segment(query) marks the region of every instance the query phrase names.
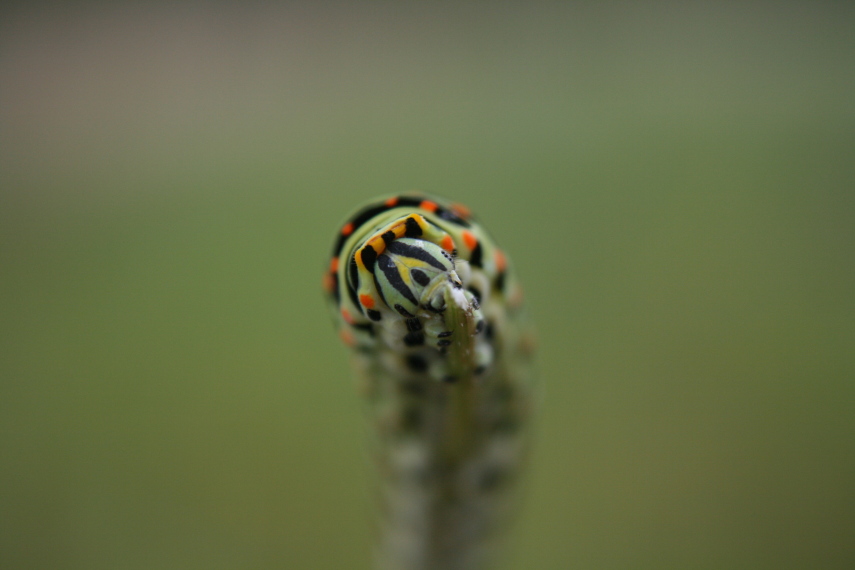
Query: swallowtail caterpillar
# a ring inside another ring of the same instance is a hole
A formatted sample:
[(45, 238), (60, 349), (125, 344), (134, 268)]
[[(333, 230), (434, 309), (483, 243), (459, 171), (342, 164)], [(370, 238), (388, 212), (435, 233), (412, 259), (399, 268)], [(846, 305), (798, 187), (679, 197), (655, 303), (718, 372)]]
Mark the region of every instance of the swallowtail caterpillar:
[(368, 406), (373, 457), (378, 473), (379, 510), (377, 568), (384, 570), (473, 570), (493, 567), (503, 529), (515, 504), (514, 492), (525, 452), (532, 397), (532, 335), (524, 316), (521, 291), (506, 256), (462, 205), (419, 194), (406, 194), (376, 200), (361, 208), (340, 226), (322, 283), (341, 339), (350, 348), (358, 384)]

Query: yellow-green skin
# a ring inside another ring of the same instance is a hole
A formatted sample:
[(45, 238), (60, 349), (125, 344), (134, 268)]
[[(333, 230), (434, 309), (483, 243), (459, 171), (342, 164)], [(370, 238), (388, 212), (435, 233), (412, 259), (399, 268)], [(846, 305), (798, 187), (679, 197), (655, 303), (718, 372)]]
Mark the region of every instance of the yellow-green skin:
[(525, 429), (530, 419), (533, 339), (522, 312), (522, 294), (502, 253), (464, 207), (422, 195), (404, 195), (376, 200), (356, 212), (340, 229), (324, 284), (342, 340), (353, 349), (353, 362), (360, 387), (368, 402), (374, 442), (373, 450), (379, 474), (380, 517), (377, 567), (386, 570), (471, 570), (487, 568), (497, 552), (498, 531), (507, 520), (525, 448)]

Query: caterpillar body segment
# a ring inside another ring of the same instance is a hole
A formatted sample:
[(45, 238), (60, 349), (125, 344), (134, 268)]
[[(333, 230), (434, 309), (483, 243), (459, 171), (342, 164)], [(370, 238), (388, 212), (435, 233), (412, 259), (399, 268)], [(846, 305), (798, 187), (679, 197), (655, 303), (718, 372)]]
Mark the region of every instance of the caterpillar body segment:
[(532, 334), (522, 311), (522, 294), (505, 255), (464, 206), (418, 194), (407, 194), (376, 200), (358, 210), (339, 229), (322, 283), (341, 339), (352, 349), (353, 366), (368, 405), (380, 503), (377, 567), (386, 570), (471, 570), (488, 568), (513, 502), (513, 491), (525, 451), (525, 430), (530, 418)]

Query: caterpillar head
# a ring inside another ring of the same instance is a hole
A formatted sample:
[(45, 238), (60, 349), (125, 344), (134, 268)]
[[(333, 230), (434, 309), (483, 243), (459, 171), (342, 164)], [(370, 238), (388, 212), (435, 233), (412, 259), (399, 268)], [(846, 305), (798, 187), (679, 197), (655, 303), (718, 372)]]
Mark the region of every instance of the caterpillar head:
[(445, 296), (448, 287), (458, 288), (462, 287), (462, 282), (456, 271), (453, 257), (438, 245), (425, 240), (409, 238), (402, 238), (392, 242), (378, 258), (374, 275), (377, 290), (388, 307), (407, 317), (417, 315), (422, 308), (435, 313), (444, 311), (446, 304)]

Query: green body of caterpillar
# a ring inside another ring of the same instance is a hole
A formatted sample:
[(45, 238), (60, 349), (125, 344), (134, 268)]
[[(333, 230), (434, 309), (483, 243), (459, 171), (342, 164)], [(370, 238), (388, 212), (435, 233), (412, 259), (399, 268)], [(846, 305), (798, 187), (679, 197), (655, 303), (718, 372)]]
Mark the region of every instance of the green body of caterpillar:
[(522, 294), (503, 254), (463, 206), (420, 195), (402, 195), (376, 201), (358, 210), (340, 229), (323, 283), (342, 339), (353, 351), (353, 363), (373, 421), (374, 454), (380, 476), (381, 520), (377, 562), (382, 570), (474, 570), (488, 567), (495, 554), (500, 529), (513, 505), (513, 490), (525, 449), (524, 428), (528, 425), (531, 403), (531, 356), (533, 343), (522, 313)]

